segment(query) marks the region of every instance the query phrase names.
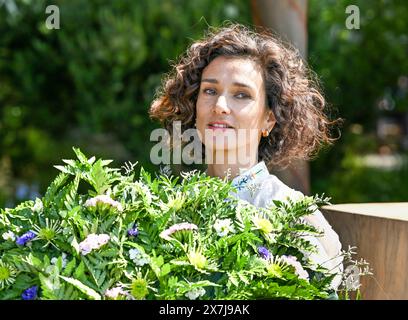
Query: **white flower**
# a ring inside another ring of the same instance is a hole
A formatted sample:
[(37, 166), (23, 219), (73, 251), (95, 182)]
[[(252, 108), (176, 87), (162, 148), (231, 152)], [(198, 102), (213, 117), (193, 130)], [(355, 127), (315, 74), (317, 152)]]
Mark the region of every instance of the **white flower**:
[(204, 288), (200, 287), (201, 288), (194, 288), (186, 293), (185, 296), (191, 300), (194, 300), (204, 295), (206, 292)]
[(12, 231), (8, 231), (4, 233), (3, 232), (2, 238), (3, 236), (3, 239), (7, 241), (7, 240), (14, 241), (15, 241), (15, 235)]
[(139, 254), (140, 256), (140, 251), (137, 249), (130, 249), (129, 252), (129, 256), (131, 260), (135, 259)]
[[(62, 268), (66, 268), (65, 267), (67, 263), (67, 255), (66, 253), (62, 253)], [(53, 257), (50, 262), (51, 262), (51, 264), (55, 265), (57, 263), (58, 259), (57, 257)]]
[(94, 207), (99, 203), (107, 204), (115, 208), (119, 211), (123, 211), (123, 208), (120, 202), (114, 200), (110, 197), (107, 195), (99, 195), (97, 196), (87, 200), (84, 205), (87, 207)]
[(129, 256), (132, 261), (138, 266), (142, 266), (149, 263), (149, 257), (145, 254), (138, 250), (139, 249), (134, 248), (129, 250)]
[(168, 177), (172, 175), (172, 171), (170, 165), (166, 165), (164, 166), (160, 166), (160, 173), (163, 175), (169, 176)]
[(277, 234), (273, 232), (271, 232), (265, 235), (271, 243), (276, 243)]
[(41, 200), (42, 199), (36, 198), (35, 203), (32, 209), (33, 211), (37, 213), (41, 213), (43, 210), (43, 204)]
[(232, 223), (231, 219), (217, 219), (214, 224), (214, 226), (213, 226), (216, 231), (218, 236), (222, 237), (227, 235), (229, 233), (234, 233), (235, 231), (234, 227), (232, 224)]
[(305, 271), (301, 264), (297, 259), (297, 258), (293, 256), (288, 256), (284, 255), (280, 257), (280, 260), (287, 264), (292, 266), (295, 268), (295, 272), (298, 276), (298, 277), (302, 279), (309, 280), (309, 275), (306, 270)]

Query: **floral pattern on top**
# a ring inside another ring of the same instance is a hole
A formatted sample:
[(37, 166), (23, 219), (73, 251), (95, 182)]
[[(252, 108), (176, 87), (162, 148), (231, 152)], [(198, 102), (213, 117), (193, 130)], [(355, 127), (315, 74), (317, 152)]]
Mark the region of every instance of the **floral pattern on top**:
[(246, 189), (251, 185), (257, 180), (262, 177), (269, 176), (269, 172), (264, 162), (262, 161), (250, 169), (246, 171), (242, 174), (234, 179), (232, 183), (233, 186), (239, 191)]

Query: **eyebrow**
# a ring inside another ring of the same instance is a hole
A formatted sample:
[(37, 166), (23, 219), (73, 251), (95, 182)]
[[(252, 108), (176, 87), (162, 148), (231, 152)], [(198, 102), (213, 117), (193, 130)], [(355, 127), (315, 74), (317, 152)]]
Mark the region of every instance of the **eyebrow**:
[[(233, 85), (241, 87), (250, 88), (248, 89), (253, 89), (253, 87), (247, 84), (239, 82), (234, 82)], [(201, 82), (205, 82), (218, 84), (219, 83), (218, 80), (211, 78), (204, 78), (206, 79), (202, 79)]]

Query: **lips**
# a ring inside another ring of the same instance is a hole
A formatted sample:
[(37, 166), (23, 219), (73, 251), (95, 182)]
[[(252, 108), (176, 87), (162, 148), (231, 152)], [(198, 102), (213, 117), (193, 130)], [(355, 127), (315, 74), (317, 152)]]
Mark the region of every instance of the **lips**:
[(216, 121), (218, 122), (211, 122), (208, 124), (208, 128), (214, 130), (220, 130), (233, 129), (233, 128), (229, 123), (221, 121)]

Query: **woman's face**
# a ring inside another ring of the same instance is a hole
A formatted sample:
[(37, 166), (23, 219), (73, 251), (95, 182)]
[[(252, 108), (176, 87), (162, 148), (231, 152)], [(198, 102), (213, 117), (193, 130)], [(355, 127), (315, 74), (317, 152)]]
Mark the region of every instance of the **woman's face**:
[(198, 98), (196, 105), (196, 125), (202, 141), (207, 148), (212, 149), (236, 150), (246, 148), (252, 153), (257, 151), (262, 130), (271, 131), (275, 123), (275, 119), (271, 110), (265, 106), (266, 101), (264, 81), (260, 68), (256, 62), (246, 58), (240, 58), (220, 56), (216, 58), (203, 70)]

